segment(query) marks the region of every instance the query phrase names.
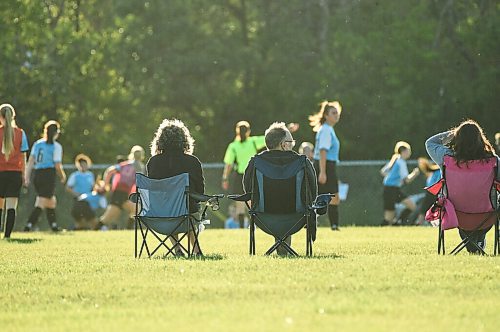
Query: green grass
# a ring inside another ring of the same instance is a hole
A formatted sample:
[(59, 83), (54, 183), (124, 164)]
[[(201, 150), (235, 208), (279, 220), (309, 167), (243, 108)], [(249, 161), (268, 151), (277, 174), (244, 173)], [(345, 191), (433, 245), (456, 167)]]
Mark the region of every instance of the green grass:
[[(0, 330), (5, 331), (23, 330), (78, 331), (110, 330), (233, 331), (335, 331), (497, 331), (500, 318), (500, 258), (475, 256), (463, 253), (457, 256), (439, 256), (435, 253), (437, 230), (430, 228), (392, 228), (344, 227), (341, 232), (332, 232), (323, 227), (319, 230), (313, 258), (282, 258), (261, 256), (271, 243), (271, 238), (257, 230), (257, 256), (248, 257), (248, 232), (241, 230), (206, 230), (199, 237), (207, 259), (133, 259), (133, 231), (45, 233), (13, 233), (13, 240), (0, 240)], [(293, 237), (293, 245), (302, 255), (305, 251), (304, 231)], [(447, 249), (459, 239), (455, 232), (450, 230), (447, 234)], [(488, 235), (488, 252), (492, 252), (492, 231)]]

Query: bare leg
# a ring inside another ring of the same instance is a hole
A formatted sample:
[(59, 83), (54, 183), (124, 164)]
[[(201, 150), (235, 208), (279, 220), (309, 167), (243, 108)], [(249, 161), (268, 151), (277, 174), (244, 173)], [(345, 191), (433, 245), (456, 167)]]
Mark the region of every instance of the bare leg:
[(407, 198), (402, 201), (402, 202), (409, 210), (414, 211), (416, 210), (416, 204), (409, 198)]
[(114, 205), (110, 204), (112, 205), (108, 205), (108, 206), (104, 213), (99, 220), (101, 224), (108, 225), (113, 222), (120, 216), (121, 212), (120, 208), (118, 206)]
[(395, 210), (384, 210), (384, 220), (390, 225), (394, 223), (395, 214)]

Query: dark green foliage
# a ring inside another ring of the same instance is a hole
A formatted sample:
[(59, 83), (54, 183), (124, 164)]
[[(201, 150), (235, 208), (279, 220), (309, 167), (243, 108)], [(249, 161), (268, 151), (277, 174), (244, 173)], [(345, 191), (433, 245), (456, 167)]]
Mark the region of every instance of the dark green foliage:
[(133, 144), (148, 145), (159, 122), (166, 117), (178, 117), (187, 123), (197, 141), (196, 154), (205, 162), (221, 161), (226, 144), (234, 137), (234, 123), (243, 119), (251, 121), (254, 134), (260, 134), (273, 121), (299, 122), (302, 128), (295, 135), (298, 141), (314, 139), (306, 117), (313, 113), (322, 99), (339, 99), (345, 109), (337, 131), (342, 143), (341, 159), (380, 159), (389, 157), (396, 140), (406, 140), (413, 144), (416, 154), (424, 154), (423, 141), (434, 132), (451, 127), (467, 116), (478, 120), (490, 135), (497, 130), (500, 121), (498, 85), (499, 65), (500, 6), (493, 0), (420, 1), (266, 0), (196, 0), (148, 1), (126, 0), (18, 0), (0, 2), (0, 78), (0, 101), (13, 103), (18, 112), (18, 124), (27, 130), (31, 143), (39, 136), (44, 121), (54, 118), (62, 122), (63, 134), (60, 140), (65, 149), (65, 163), (82, 151), (98, 162), (111, 162), (116, 154), (126, 154)]

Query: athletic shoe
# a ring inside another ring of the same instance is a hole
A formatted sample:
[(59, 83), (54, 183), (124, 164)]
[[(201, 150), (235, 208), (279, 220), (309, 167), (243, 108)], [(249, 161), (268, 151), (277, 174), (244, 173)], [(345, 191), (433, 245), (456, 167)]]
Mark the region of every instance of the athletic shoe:
[(56, 223), (53, 223), (51, 226), (51, 230), (54, 232), (60, 232), (61, 230)]
[(31, 232), (32, 231), (32, 227), (29, 225), (27, 225), (25, 226), (23, 231), (26, 232)]
[(331, 226), (331, 230), (334, 231), (340, 231), (340, 229), (338, 225), (335, 224)]

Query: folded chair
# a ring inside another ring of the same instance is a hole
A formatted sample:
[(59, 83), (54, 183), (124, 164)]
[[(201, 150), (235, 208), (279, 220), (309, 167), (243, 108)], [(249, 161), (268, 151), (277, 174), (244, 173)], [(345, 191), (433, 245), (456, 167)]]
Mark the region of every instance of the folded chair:
[(425, 189), (438, 198), (426, 215), (426, 219), (436, 219), (439, 223), (438, 246), (438, 254), (445, 253), (444, 231), (448, 229), (459, 228), (462, 232), (464, 238), (450, 253), (455, 255), (468, 246), (473, 246), (481, 254), (485, 254), (484, 249), (476, 243), (475, 232), (489, 230), (493, 225), (495, 230), (494, 241), (494, 255), (498, 254), (500, 249), (499, 234), (499, 199), (500, 183), (495, 179), (498, 167), (496, 157), (483, 161), (471, 161), (467, 164), (457, 165), (455, 159), (450, 156), (445, 156), (442, 171), (443, 178), (435, 184)]
[[(185, 173), (165, 179), (152, 179), (142, 174), (136, 173), (136, 192), (131, 195), (130, 200), (136, 204), (135, 221), (135, 257), (141, 257), (144, 249), (149, 257), (153, 256), (161, 247), (166, 249), (165, 257), (170, 254), (175, 255), (176, 250), (184, 250), (190, 258), (193, 254), (193, 250), (198, 244), (198, 234), (203, 225), (210, 223), (206, 218), (207, 207), (211, 207), (214, 211), (219, 208), (219, 199), (225, 195), (207, 195), (189, 192), (189, 174)], [(201, 213), (190, 213), (190, 198), (196, 201), (205, 203)], [(173, 235), (179, 235), (176, 245), (171, 246), (165, 242)], [(150, 247), (148, 243), (148, 237), (159, 242), (156, 246)], [(191, 230), (195, 236), (194, 244), (190, 240), (188, 234)], [(187, 237), (187, 247), (180, 242)]]
[[(237, 201), (243, 201), (248, 206), (250, 217), (250, 255), (255, 255), (255, 225), (266, 233), (275, 237), (275, 243), (266, 251), (265, 255), (269, 255), (278, 250), (281, 245), (289, 255), (298, 256), (297, 252), (286, 242), (287, 237), (293, 235), (306, 226), (306, 256), (312, 256), (312, 246), (316, 233), (316, 218), (315, 209), (324, 214), (333, 194), (320, 195), (316, 201), (309, 188), (308, 179), (306, 175), (306, 160), (305, 155), (286, 165), (277, 165), (269, 162), (258, 155), (254, 158), (255, 164), (250, 191), (242, 195), (229, 195), (228, 198)], [(271, 196), (279, 196), (279, 200), (269, 197)], [(270, 195), (271, 187), (273, 188)]]

